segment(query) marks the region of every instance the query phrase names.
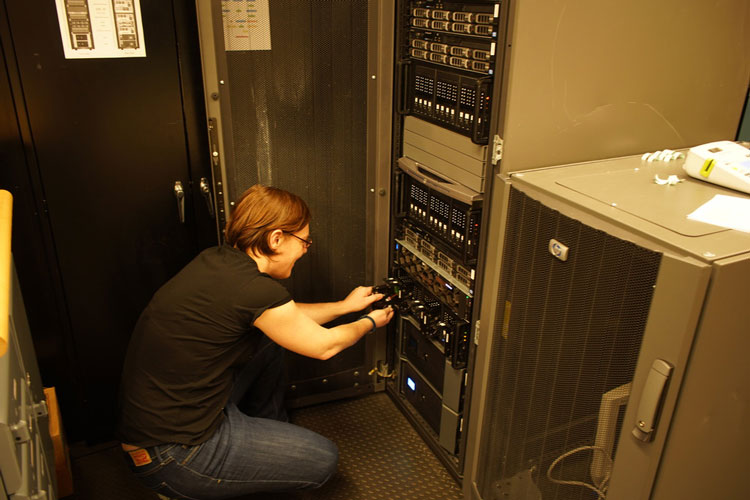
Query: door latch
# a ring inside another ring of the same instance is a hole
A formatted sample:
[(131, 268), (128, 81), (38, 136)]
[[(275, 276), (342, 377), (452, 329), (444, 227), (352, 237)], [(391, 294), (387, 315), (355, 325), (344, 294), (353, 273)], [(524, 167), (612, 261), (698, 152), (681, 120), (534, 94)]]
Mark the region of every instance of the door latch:
[(653, 438), (653, 434), (655, 429), (668, 382), (673, 369), (672, 365), (661, 359), (656, 359), (653, 363), (642, 392), (641, 398), (636, 415), (636, 424), (632, 430), (632, 433), (634, 437), (644, 442), (650, 442)]
[(177, 201), (177, 205), (179, 221), (181, 223), (185, 223), (185, 195), (183, 186), (181, 181), (175, 181), (174, 188), (174, 194)]
[(213, 217), (214, 215), (214, 206), (213, 199), (210, 188), (209, 183), (206, 177), (201, 177), (200, 182), (200, 190), (206, 202), (208, 211), (210, 216)]
[(498, 135), (494, 135), (493, 139), (492, 150), (492, 156), (491, 161), (493, 165), (497, 165), (498, 162), (502, 159), (503, 153), (503, 144), (504, 146), (503, 139)]

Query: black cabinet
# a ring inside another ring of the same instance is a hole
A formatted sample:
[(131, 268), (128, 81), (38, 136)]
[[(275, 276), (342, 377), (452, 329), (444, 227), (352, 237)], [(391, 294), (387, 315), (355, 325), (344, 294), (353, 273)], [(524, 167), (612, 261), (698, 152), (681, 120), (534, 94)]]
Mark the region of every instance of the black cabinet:
[[(140, 1), (146, 57), (65, 59), (55, 3), (4, 0), (0, 30), (5, 66), (0, 83), (2, 122), (2, 171), (0, 185), (15, 196), (13, 249), (45, 385), (56, 385), (69, 438), (98, 441), (110, 438), (115, 418), (115, 400), (122, 362), (132, 326), (155, 290), (202, 249), (217, 242), (216, 223), (199, 191), (200, 178), (211, 178), (195, 9), (191, 2), (148, 0)], [(180, 217), (175, 190), (176, 182), (184, 188), (184, 218)]]

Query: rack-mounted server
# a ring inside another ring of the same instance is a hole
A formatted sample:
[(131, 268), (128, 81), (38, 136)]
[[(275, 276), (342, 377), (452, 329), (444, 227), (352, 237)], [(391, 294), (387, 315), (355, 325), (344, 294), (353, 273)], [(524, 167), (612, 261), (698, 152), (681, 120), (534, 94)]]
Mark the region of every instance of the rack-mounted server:
[(417, 428), (434, 448), (438, 448), (459, 476), (458, 464), (463, 434), (464, 404), (467, 389), (478, 245), (481, 232), (482, 196), (474, 191), (440, 176), (412, 161), (402, 161), (394, 173), (394, 201), (392, 217), (393, 236), (389, 280), (377, 290), (386, 294), (387, 300), (397, 311), (392, 360), (397, 376), (391, 389), (411, 417)]
[(398, 65), (400, 69), (400, 96), (399, 111), (403, 114), (414, 115), (469, 137), (477, 144), (488, 143), (491, 106), (491, 94), (498, 44), (500, 4), (495, 2), (473, 3), (415, 0), (401, 5)]

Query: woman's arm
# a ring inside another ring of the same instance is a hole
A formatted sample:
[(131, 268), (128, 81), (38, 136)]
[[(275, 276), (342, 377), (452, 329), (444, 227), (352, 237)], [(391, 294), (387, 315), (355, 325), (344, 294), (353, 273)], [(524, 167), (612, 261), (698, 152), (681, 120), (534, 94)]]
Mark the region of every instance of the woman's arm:
[(328, 303), (297, 303), (297, 305), (302, 312), (318, 324), (325, 324), (345, 314), (364, 310), (374, 302), (383, 298), (383, 294), (372, 294), (372, 287), (363, 287), (361, 286), (354, 289), (346, 298), (341, 301)]
[[(324, 328), (317, 323), (309, 316), (295, 302), (291, 301), (280, 306), (266, 310), (257, 318), (254, 324), (276, 343), (289, 350), (308, 357), (324, 360), (329, 358), (346, 348), (352, 345), (372, 329), (373, 325), (371, 321), (365, 318), (361, 318), (353, 322), (330, 328)], [(393, 315), (393, 309), (387, 308), (373, 311), (368, 314), (379, 328), (389, 322)]]

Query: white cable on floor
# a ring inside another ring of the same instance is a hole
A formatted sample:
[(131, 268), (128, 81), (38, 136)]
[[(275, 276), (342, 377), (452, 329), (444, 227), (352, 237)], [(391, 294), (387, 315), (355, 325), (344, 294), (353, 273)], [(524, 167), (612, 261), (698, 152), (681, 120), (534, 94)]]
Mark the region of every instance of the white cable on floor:
[(599, 485), (595, 486), (582, 481), (578, 481), (562, 480), (553, 478), (551, 474), (554, 467), (564, 459), (571, 455), (581, 451), (590, 450), (598, 451), (603, 454), (609, 461), (610, 464), (609, 471), (613, 463), (611, 459), (603, 448), (596, 446), (584, 446), (568, 451), (553, 461), (547, 471), (547, 476), (549, 480), (557, 484), (583, 486), (595, 492), (598, 496), (598, 500), (606, 500), (607, 484), (609, 480), (609, 474), (608, 472)]

